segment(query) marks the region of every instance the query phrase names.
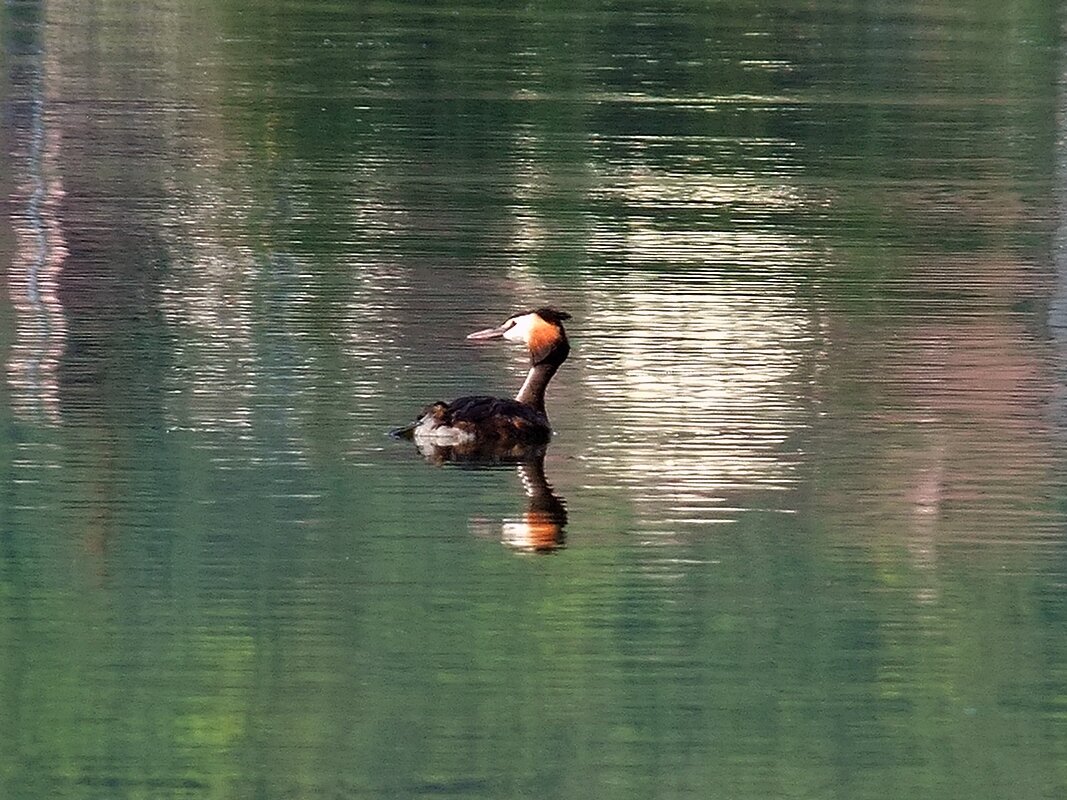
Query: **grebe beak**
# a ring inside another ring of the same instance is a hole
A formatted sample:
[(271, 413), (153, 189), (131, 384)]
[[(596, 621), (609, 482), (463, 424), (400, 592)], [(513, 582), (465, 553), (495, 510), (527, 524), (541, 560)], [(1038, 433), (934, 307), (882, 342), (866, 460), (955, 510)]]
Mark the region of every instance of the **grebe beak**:
[(486, 340), (503, 338), (504, 334), (508, 329), (505, 325), (500, 327), (481, 330), (467, 335), (465, 339), (472, 340)]

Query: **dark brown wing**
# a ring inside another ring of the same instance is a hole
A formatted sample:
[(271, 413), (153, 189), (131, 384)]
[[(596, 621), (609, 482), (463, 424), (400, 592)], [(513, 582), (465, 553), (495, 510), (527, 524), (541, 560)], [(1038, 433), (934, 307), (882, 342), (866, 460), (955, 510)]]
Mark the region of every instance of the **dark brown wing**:
[(531, 407), (513, 399), (488, 396), (469, 396), (459, 398), (440, 409), (440, 424), (448, 425), (461, 429), (469, 430), (477, 436), (528, 442), (547, 441), (551, 433), (547, 417)]

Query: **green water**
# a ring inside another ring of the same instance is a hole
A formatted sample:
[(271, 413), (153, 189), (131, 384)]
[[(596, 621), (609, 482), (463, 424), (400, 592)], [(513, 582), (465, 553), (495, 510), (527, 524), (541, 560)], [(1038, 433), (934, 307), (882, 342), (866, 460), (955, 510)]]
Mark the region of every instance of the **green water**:
[[(8, 2), (1, 10), (0, 283), (0, 796), (7, 798), (731, 798), (1059, 798), (1067, 794), (1067, 238), (1063, 19), (1053, 3), (582, 2), (563, 4)], [(570, 311), (571, 356), (548, 391), (555, 436), (531, 498), (517, 469), (438, 467), (384, 434), (431, 401), (473, 392), (515, 392), (523, 360), (510, 346), (474, 346), (464, 335), (546, 301)], [(545, 523), (545, 497), (567, 506)]]

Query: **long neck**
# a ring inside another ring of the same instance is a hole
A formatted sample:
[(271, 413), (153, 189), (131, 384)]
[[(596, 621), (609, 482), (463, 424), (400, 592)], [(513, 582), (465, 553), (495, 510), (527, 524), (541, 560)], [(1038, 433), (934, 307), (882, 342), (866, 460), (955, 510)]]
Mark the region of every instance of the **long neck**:
[(531, 406), (541, 413), (545, 413), (545, 407), (544, 400), (546, 387), (558, 368), (558, 364), (543, 362), (532, 366), (523, 385), (516, 396), (516, 400), (527, 405)]

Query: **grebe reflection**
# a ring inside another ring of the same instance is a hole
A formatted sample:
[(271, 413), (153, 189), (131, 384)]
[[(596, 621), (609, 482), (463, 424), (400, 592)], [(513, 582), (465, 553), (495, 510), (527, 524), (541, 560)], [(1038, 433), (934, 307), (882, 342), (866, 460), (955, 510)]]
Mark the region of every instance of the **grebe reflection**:
[(505, 544), (523, 551), (546, 553), (560, 549), (565, 543), (564, 528), (568, 519), (564, 500), (557, 495), (545, 477), (544, 468), (544, 450), (542, 449), (539, 457), (519, 463), (518, 470), (526, 497), (526, 508), (521, 519), (505, 520), (502, 527), (502, 539)]
[(415, 440), (418, 450), (429, 462), (438, 465), (451, 465), (465, 469), (500, 469), (515, 466), (526, 498), (522, 516), (502, 519), (500, 538), (505, 545), (524, 552), (545, 553), (556, 551), (565, 545), (564, 529), (568, 519), (565, 502), (555, 491), (546, 478), (544, 464), (547, 446), (526, 447), (470, 441), (448, 446), (438, 446), (424, 440)]

